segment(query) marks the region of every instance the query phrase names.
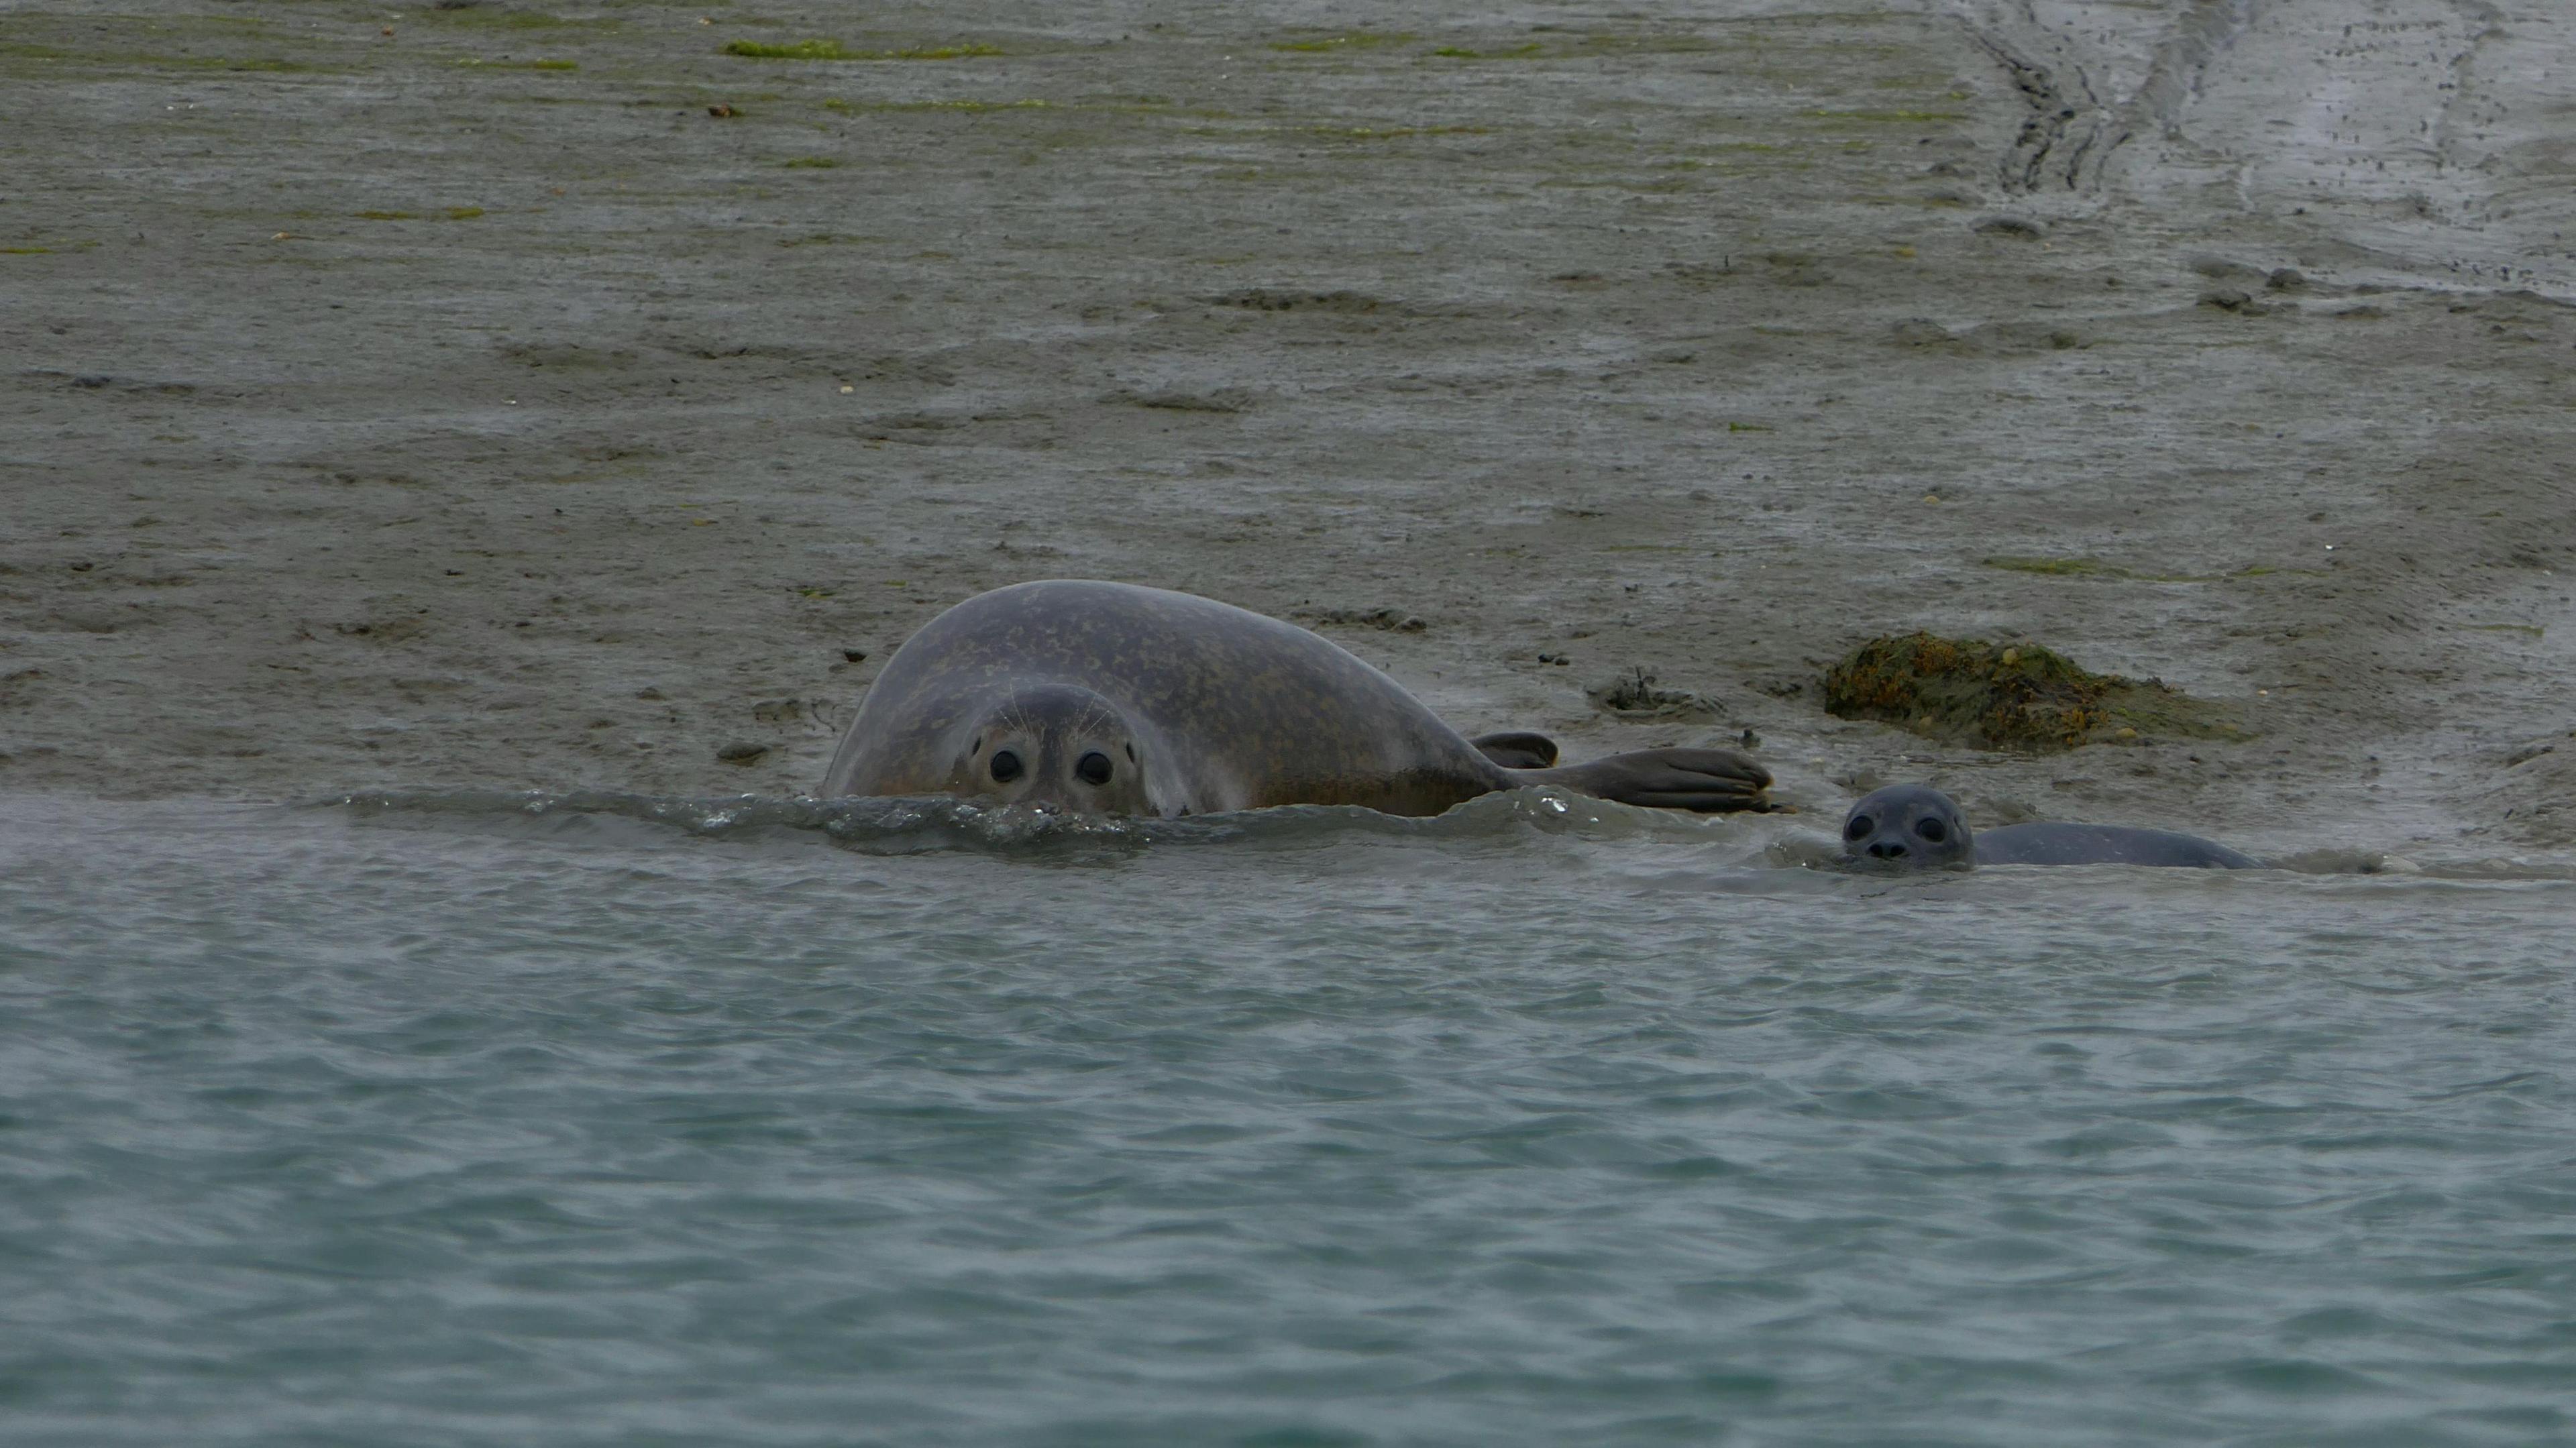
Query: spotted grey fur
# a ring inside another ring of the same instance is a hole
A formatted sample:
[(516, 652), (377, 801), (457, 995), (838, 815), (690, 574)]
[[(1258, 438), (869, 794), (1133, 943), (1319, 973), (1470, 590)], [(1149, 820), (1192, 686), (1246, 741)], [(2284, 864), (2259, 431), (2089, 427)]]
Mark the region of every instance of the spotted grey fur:
[(1511, 767), (1552, 763), (1555, 747), (1542, 736), (1515, 733), (1468, 741), (1386, 675), (1310, 630), (1194, 595), (1104, 581), (1050, 580), (1014, 585), (970, 598), (934, 618), (896, 652), (867, 693), (822, 782), (824, 796), (947, 795), (1081, 813), (1176, 816), (1294, 804), (1355, 805), (1401, 815), (1433, 815), (1483, 793), (1541, 784), (1639, 805), (1706, 811), (1765, 809), (1769, 773), (1733, 750), (1655, 749), (1567, 767)]
[(1954, 800), (1924, 784), (1887, 786), (1866, 796), (1847, 814), (1842, 833), (1846, 859), (1879, 867), (1907, 869), (2004, 865), (2114, 864), (2216, 868), (2253, 868), (2260, 862), (2228, 847), (2191, 835), (2155, 829), (2053, 822), (2016, 824), (1982, 832), (1972, 831)]

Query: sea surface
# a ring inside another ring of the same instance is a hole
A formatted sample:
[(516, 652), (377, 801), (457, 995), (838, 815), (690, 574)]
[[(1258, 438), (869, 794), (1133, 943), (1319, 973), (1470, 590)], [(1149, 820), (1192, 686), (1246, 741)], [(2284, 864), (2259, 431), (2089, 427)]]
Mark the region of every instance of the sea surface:
[(2397, 874), (2053, 869), (1887, 880), (1814, 868), (1811, 824), (1673, 819), (1523, 792), (1416, 823), (1318, 809), (1146, 827), (1029, 824), (936, 807), (506, 795), (390, 796), (290, 808), (0, 797), (0, 1441), (39, 1444), (2525, 1444), (2576, 1441), (2576, 881), (2505, 869)]

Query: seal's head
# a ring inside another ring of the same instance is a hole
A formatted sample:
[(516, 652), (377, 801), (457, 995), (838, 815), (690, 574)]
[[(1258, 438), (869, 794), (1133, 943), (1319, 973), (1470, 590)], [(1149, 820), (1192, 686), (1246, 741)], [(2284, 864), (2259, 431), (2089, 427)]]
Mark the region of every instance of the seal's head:
[(1023, 804), (1046, 810), (1095, 815), (1149, 815), (1155, 813), (1145, 782), (1145, 746), (1123, 714), (1103, 696), (1075, 685), (1045, 685), (1013, 692), (966, 722), (952, 780), (954, 794), (995, 804)]
[(1841, 837), (1846, 858), (1859, 863), (1899, 869), (1973, 866), (1974, 859), (1973, 834), (1952, 799), (1926, 785), (1909, 784), (1882, 788), (1861, 799), (1846, 817)]

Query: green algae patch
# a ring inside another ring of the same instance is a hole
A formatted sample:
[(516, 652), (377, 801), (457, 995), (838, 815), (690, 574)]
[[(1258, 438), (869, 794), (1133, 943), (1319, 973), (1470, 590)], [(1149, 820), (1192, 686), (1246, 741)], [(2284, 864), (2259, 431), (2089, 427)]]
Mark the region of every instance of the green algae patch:
[(723, 53), (738, 57), (768, 59), (830, 61), (860, 58), (836, 41), (814, 40), (786, 43), (768, 43), (739, 40), (724, 45)]
[(815, 155), (794, 158), (780, 163), (785, 169), (830, 169), (837, 168), (842, 164), (837, 158)]
[(1272, 51), (1287, 53), (1332, 53), (1350, 50), (1363, 50), (1410, 43), (1416, 38), (1410, 33), (1389, 33), (1361, 31), (1335, 35), (1273, 42), (1267, 46)]
[(2153, 679), (2140, 680), (2089, 671), (2045, 646), (1955, 639), (1919, 632), (1867, 640), (1827, 671), (1824, 679), (1826, 710), (1839, 717), (1880, 720), (1932, 739), (1989, 748), (2045, 752), (2154, 735), (2225, 739), (2250, 738), (2231, 708), (2185, 695)]
[(1003, 55), (1001, 47), (980, 43), (887, 50), (854, 50), (835, 40), (811, 39), (787, 44), (736, 40), (722, 47), (725, 54), (746, 58), (812, 61), (935, 61)]

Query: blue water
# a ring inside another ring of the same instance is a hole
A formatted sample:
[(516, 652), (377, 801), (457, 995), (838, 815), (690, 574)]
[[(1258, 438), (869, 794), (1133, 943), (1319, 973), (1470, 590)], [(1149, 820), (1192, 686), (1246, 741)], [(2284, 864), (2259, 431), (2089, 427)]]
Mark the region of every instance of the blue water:
[(0, 799), (0, 1437), (12, 1444), (1626, 1444), (2526, 1443), (2576, 1441), (2576, 1046), (2570, 987), (2576, 885), (2564, 880), (2081, 869), (1885, 881), (1779, 866), (1783, 825), (1571, 812), (1522, 794), (1422, 825), (1309, 812), (1201, 826), (1010, 833), (958, 816), (473, 798), (298, 809)]

